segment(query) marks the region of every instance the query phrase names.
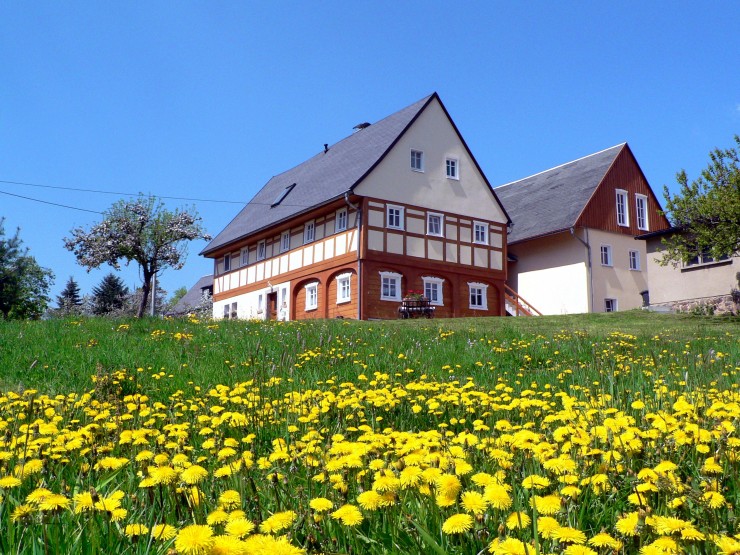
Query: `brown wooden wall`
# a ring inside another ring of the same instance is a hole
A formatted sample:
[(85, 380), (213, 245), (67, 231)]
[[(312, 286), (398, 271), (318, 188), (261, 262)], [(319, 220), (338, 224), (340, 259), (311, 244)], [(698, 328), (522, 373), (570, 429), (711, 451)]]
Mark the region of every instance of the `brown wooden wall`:
[[(435, 318), (489, 316), (504, 316), (503, 295), (504, 283), (502, 271), (497, 279), (489, 272), (455, 272), (450, 265), (408, 265), (408, 259), (386, 255), (385, 260), (379, 259), (364, 261), (362, 266), (363, 294), (362, 319), (396, 319), (400, 302), (381, 300), (381, 284), (380, 271), (387, 271), (401, 273), (401, 295), (410, 290), (423, 290), (423, 277), (436, 277), (445, 279), (442, 289), (443, 297), (443, 306), (435, 306)], [(469, 309), (469, 293), (468, 282), (478, 282), (488, 284), (487, 296), (488, 310)]]
[[(635, 195), (639, 194), (647, 196), (647, 207), (649, 231), (656, 231), (670, 227), (667, 218), (658, 213), (661, 207), (659, 202), (649, 185), (629, 147), (625, 145), (586, 206), (576, 223), (576, 227), (586, 227), (630, 235), (639, 235), (647, 232), (637, 228), (637, 211)], [(617, 224), (616, 205), (616, 189), (622, 189), (628, 192), (628, 202), (629, 226), (621, 226)]]

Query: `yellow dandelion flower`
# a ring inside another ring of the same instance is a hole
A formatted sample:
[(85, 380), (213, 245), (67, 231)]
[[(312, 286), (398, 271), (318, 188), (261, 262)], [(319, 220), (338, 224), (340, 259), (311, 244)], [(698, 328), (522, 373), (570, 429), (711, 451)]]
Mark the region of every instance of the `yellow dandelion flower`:
[(561, 553), (564, 555), (599, 555), (596, 551), (584, 545), (576, 544), (571, 544)]
[(495, 555), (530, 555), (535, 552), (534, 548), (531, 544), (527, 544), (515, 538), (507, 538), (503, 540), (497, 538), (488, 547), (489, 552)]
[(689, 526), (689, 527), (682, 529), (680, 534), (682, 539), (692, 541), (703, 541), (707, 538), (703, 533), (693, 527)]
[(38, 488), (26, 496), (26, 502), (37, 505), (39, 505), (43, 499), (53, 494), (51, 491), (45, 488)]
[(325, 512), (333, 508), (333, 502), (328, 499), (322, 497), (312, 499), (309, 503), (310, 508), (319, 513)]
[(94, 470), (116, 470), (122, 467), (128, 463), (129, 459), (125, 458), (109, 457), (102, 457), (94, 466)]
[(546, 477), (538, 475), (530, 475), (522, 480), (522, 486), (526, 489), (542, 489), (548, 487), (550, 484), (550, 480)]
[(631, 512), (616, 521), (615, 526), (616, 530), (620, 533), (627, 536), (635, 536), (639, 534), (639, 512)]
[(124, 535), (132, 538), (148, 534), (149, 532), (149, 528), (142, 524), (127, 524), (124, 529)]
[(192, 465), (186, 469), (181, 472), (180, 478), (185, 484), (192, 485), (198, 484), (201, 481), (208, 476), (208, 471), (201, 466), (197, 465)]
[(351, 526), (355, 526), (361, 523), (363, 519), (363, 516), (360, 510), (355, 506), (350, 504), (346, 504), (330, 514), (334, 520), (340, 520), (344, 525)]
[(206, 522), (208, 525), (215, 526), (227, 522), (229, 514), (224, 510), (219, 508), (215, 510), (208, 514), (206, 518)]
[(166, 524), (157, 524), (152, 528), (151, 533), (151, 537), (155, 539), (155, 540), (166, 541), (174, 538), (177, 533), (177, 529), (173, 526)]
[(554, 495), (542, 496), (535, 496), (530, 499), (530, 505), (535, 507), (539, 514), (548, 515), (553, 515), (560, 511), (562, 504), (562, 499), (560, 496), (553, 494)]
[(722, 507), (726, 504), (725, 498), (721, 493), (714, 491), (708, 491), (703, 494), (702, 498), (707, 504), (710, 508), (715, 509)]
[(382, 506), (383, 499), (381, 495), (377, 491), (373, 490), (369, 490), (364, 492), (363, 492), (357, 496), (357, 501), (360, 506), (364, 509), (370, 511), (375, 510)]
[(622, 546), (622, 542), (605, 533), (599, 533), (588, 540), (588, 544), (597, 547), (606, 547), (610, 548), (614, 550), (619, 550)]
[(737, 555), (740, 551), (740, 541), (732, 537), (725, 536), (719, 535), (712, 540), (719, 549), (720, 555)]
[(225, 533), (231, 536), (242, 538), (250, 534), (255, 528), (254, 523), (245, 518), (236, 518), (229, 521), (225, 527)]
[(73, 498), (74, 508), (75, 514), (79, 514), (83, 512), (90, 511), (94, 508), (94, 503), (92, 493), (88, 492), (82, 492), (84, 493), (75, 494)]
[(0, 479), (0, 488), (5, 489), (9, 489), (20, 486), (22, 484), (21, 480), (13, 476), (5, 476)]
[(437, 491), (440, 495), (450, 498), (455, 498), (462, 488), (462, 485), (457, 476), (450, 474), (443, 474), (437, 479), (435, 483)]
[(118, 508), (110, 511), (110, 517), (111, 521), (115, 522), (119, 522), (124, 519), (125, 519), (128, 514), (127, 510), (122, 508)]
[(473, 526), (474, 521), (471, 515), (464, 513), (460, 513), (451, 516), (445, 520), (442, 526), (443, 533), (448, 534), (460, 534), (469, 531)]
[(160, 484), (164, 485), (173, 483), (177, 480), (178, 474), (177, 470), (169, 466), (149, 467), (149, 475), (156, 485)]
[(175, 540), (175, 548), (178, 553), (186, 555), (204, 555), (208, 553), (213, 543), (213, 531), (211, 527), (206, 525), (189, 525), (179, 531)]
[(586, 535), (580, 530), (570, 527), (560, 527), (552, 532), (552, 537), (562, 543), (567, 543), (584, 544), (586, 541)]
[(527, 514), (523, 512), (513, 512), (507, 517), (506, 522), (506, 527), (511, 530), (524, 528), (528, 527), (531, 522), (531, 518)]
[(555, 518), (548, 516), (544, 516), (537, 519), (537, 529), (539, 533), (543, 538), (548, 539), (552, 538), (553, 532), (561, 527), (561, 525)]
[(148, 461), (154, 458), (154, 453), (150, 451), (146, 450), (145, 450), (140, 452), (140, 453), (136, 455), (135, 460), (137, 462), (143, 462)]
[(401, 471), (399, 478), (402, 489), (406, 489), (417, 486), (420, 482), (422, 478), (422, 470), (417, 466), (408, 466)]
[(715, 457), (708, 457), (705, 461), (702, 467), (702, 472), (710, 474), (721, 474), (723, 471), (723, 467), (718, 464)]
[(34, 506), (30, 504), (21, 504), (15, 508), (11, 516), (11, 520), (15, 523), (23, 520), (32, 515), (36, 510)]
[(244, 543), (238, 537), (227, 535), (221, 535), (219, 536), (214, 536), (212, 544), (210, 548), (209, 555), (233, 555), (246, 553), (246, 548)]
[(452, 497), (440, 494), (435, 496), (435, 501), (438, 507), (442, 508), (454, 506), (456, 502), (456, 497)]
[(275, 533), (290, 527), (297, 517), (297, 514), (293, 511), (283, 511), (272, 515), (260, 524), (259, 529), (261, 533), (266, 534)]
[(239, 492), (235, 490), (227, 490), (222, 492), (218, 499), (220, 505), (227, 509), (233, 509), (237, 507), (241, 504), (241, 498)]
[(473, 491), (465, 491), (461, 496), (461, 504), (466, 511), (479, 515), (485, 511), (488, 505), (487, 501), (483, 494)]
[(487, 486), (484, 490), (484, 497), (491, 507), (496, 509), (505, 510), (511, 507), (513, 501), (505, 487), (497, 484)]
[(67, 509), (71, 504), (71, 500), (63, 495), (59, 494), (52, 494), (44, 497), (39, 503), (39, 507), (41, 511), (50, 511)]

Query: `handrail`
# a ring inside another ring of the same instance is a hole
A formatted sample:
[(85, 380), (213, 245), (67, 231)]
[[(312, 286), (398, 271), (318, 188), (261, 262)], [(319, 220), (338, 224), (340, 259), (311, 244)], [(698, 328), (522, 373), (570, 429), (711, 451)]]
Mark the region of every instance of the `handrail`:
[(537, 315), (542, 317), (542, 313), (522, 297), (514, 290), (509, 286), (505, 284), (505, 299), (507, 300), (516, 307), (516, 316), (524, 315), (531, 316)]

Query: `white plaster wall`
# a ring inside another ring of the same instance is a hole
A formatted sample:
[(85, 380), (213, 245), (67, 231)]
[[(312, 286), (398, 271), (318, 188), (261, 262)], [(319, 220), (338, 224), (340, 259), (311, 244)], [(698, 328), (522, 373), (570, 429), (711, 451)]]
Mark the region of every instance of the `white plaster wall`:
[[(438, 101), (434, 100), (424, 111), (378, 166), (356, 189), (357, 194), (449, 212), (462, 214), (479, 219), (505, 223), (506, 219), (492, 192), (479, 172), (443, 111)], [(412, 171), (410, 167), (410, 149), (422, 150), (424, 154), (424, 172)], [(460, 180), (453, 180), (446, 177), (445, 165), (447, 157), (458, 158)]]
[(588, 312), (587, 289), (587, 268), (585, 263), (576, 263), (567, 265), (518, 273), (518, 293), (528, 302), (543, 314), (548, 315), (583, 313)]
[[(290, 312), (290, 281), (286, 281), (275, 285), (258, 290), (234, 296), (226, 300), (215, 301), (213, 305), (213, 319), (222, 319), (224, 312), (224, 305), (231, 307), (232, 303), (237, 302), (237, 318), (242, 319), (256, 319), (265, 320), (267, 315), (266, 312), (267, 294), (272, 291), (278, 292), (278, 319), (283, 320), (288, 320)], [(258, 306), (260, 294), (263, 296), (263, 310), (259, 311)], [(285, 299), (285, 305), (281, 307), (281, 301), (283, 297), (283, 290), (286, 290)]]

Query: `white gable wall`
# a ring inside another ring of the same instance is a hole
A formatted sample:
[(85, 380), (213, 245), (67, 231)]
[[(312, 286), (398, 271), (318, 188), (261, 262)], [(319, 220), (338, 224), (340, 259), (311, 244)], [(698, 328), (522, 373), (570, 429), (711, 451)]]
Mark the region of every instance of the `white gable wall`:
[[(384, 199), (390, 201), (465, 215), (472, 218), (503, 223), (507, 221), (502, 210), (437, 100), (435, 99), (427, 107), (383, 160), (354, 191), (360, 195)], [(413, 171), (410, 165), (410, 153), (412, 149), (423, 151), (423, 172)], [(446, 161), (448, 157), (458, 159), (459, 180), (446, 178)]]

